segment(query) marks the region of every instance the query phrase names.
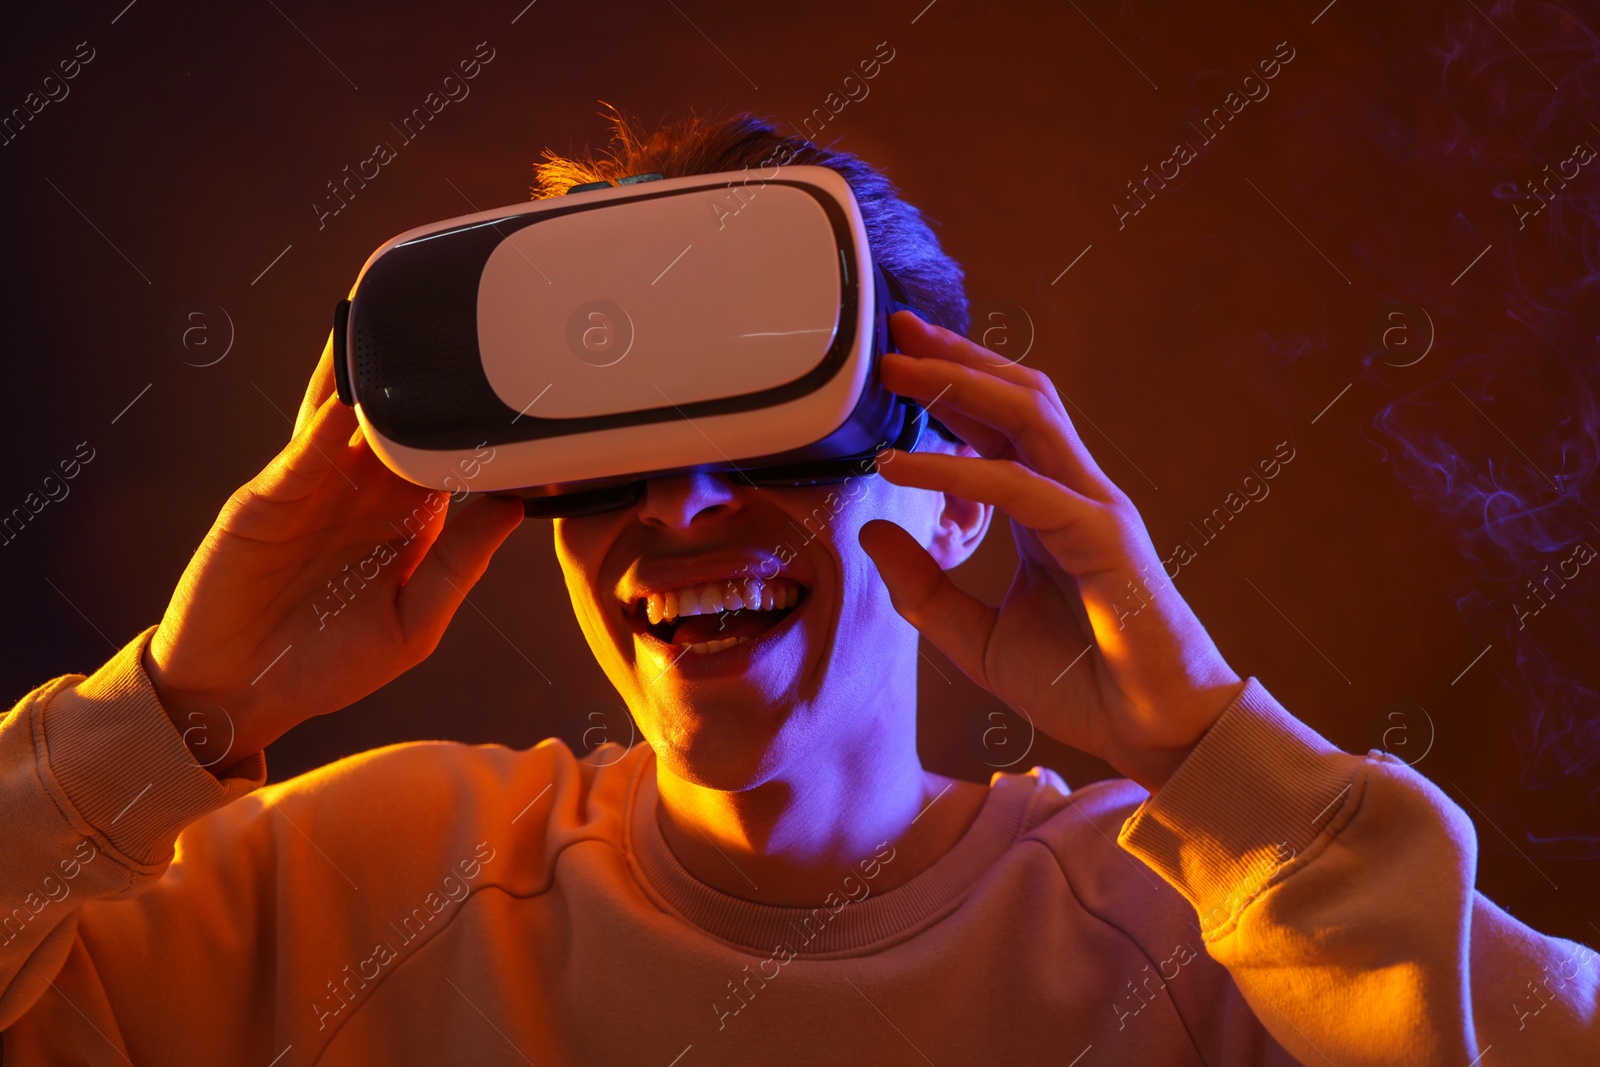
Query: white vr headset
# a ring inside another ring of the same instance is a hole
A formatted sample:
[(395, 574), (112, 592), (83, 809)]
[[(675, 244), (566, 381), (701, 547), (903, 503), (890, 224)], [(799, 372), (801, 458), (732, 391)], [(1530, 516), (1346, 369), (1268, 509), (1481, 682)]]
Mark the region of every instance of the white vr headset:
[(888, 315), (907, 305), (903, 289), (874, 262), (858, 205), (846, 180), (826, 166), (774, 166), (670, 179), (648, 174), (576, 186), (563, 196), (446, 220), (401, 233), (373, 252), (335, 316), (334, 355), (339, 398), (355, 407), (364, 436), (380, 459), (401, 477), (424, 487), (519, 495), (529, 516), (572, 516), (630, 506), (642, 498), (646, 478), (690, 471), (718, 471), (751, 486), (800, 486), (837, 482), (876, 470), (872, 457), (882, 447), (914, 448), (929, 419), (916, 403), (888, 392), (878, 381), (878, 357), (889, 348)]

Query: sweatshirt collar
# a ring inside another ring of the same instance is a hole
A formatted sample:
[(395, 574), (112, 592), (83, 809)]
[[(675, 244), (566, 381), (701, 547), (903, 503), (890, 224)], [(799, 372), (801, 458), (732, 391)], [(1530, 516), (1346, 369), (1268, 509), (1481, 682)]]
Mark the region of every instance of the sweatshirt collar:
[[(648, 751), (637, 763), (627, 794), (624, 847), (639, 884), (658, 907), (730, 945), (767, 954), (787, 950), (798, 956), (827, 957), (880, 949), (911, 936), (955, 909), (978, 881), (1031, 826), (1032, 799), (1052, 786), (1037, 774), (995, 774), (985, 803), (966, 832), (947, 853), (910, 880), (882, 893), (871, 891), (871, 881), (857, 871), (851, 890), (842, 885), (828, 902), (812, 907), (778, 906), (747, 901), (705, 885), (688, 872), (671, 851), (657, 822), (658, 796), (654, 753)], [(863, 883), (869, 892), (860, 897)]]

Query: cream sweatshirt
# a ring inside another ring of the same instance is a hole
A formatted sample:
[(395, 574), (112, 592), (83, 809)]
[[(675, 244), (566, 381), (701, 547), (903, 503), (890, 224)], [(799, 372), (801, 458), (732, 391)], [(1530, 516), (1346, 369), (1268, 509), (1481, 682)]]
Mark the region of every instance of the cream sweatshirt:
[(1535, 933), (1474, 891), (1475, 839), (1471, 821), (1433, 785), (1392, 756), (1344, 754), (1291, 716), (1253, 679), (1156, 796), (1120, 779), (1070, 791), (1052, 771), (995, 775), (978, 818), (951, 851), (907, 883), (880, 893), (873, 881), (898, 859), (886, 842), (814, 908), (746, 902), (697, 882), (675, 859), (657, 826), (654, 753), (608, 745), (581, 759), (554, 739), (527, 750), (428, 742), (372, 750), (269, 788), (261, 752), (215, 775), (197, 765), (160, 706), (140, 660), (152, 626), (91, 676), (62, 676), (26, 695), (0, 722), (0, 990), (4, 1065), (630, 1064), (689, 1067), (706, 1064), (1336, 1064), (1600, 1064), (1600, 957), (1586, 947)]

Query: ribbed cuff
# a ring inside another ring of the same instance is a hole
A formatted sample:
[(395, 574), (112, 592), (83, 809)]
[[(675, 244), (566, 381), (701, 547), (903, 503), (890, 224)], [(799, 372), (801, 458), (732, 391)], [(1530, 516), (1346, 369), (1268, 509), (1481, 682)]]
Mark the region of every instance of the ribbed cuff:
[(163, 708), (143, 667), (142, 654), (156, 628), (152, 626), (124, 647), (99, 670), (33, 707), (40, 773), (58, 806), (83, 830), (97, 831), (133, 867), (152, 868), (169, 861), (177, 834), (195, 819), (266, 783), (265, 753), (231, 754), (221, 760), (226, 778), (200, 766)]
[(1301, 855), (1335, 819), (1350, 798), (1362, 758), (1338, 749), (1282, 708), (1257, 680), (1252, 677), (1170, 779), (1124, 823), (1118, 842), (1153, 869), (1195, 906), (1206, 938), (1225, 934), (1240, 911)]

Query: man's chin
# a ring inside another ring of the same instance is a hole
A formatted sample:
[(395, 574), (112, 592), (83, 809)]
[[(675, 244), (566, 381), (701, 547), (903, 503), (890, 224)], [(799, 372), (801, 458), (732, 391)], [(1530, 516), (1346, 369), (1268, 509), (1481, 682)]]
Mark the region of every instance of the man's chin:
[(782, 724), (769, 721), (767, 715), (751, 715), (749, 709), (720, 708), (711, 713), (706, 709), (694, 709), (673, 723), (657, 723), (649, 739), (659, 765), (680, 779), (704, 788), (733, 792), (753, 788), (769, 778), (777, 762), (777, 729)]

